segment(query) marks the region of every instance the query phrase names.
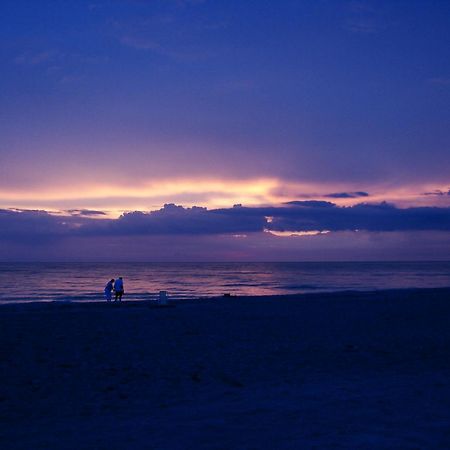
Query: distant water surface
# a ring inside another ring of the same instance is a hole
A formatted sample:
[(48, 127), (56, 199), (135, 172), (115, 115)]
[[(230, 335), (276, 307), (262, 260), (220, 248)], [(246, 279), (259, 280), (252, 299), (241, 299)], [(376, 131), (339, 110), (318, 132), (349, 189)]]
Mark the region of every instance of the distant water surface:
[(160, 290), (167, 290), (171, 298), (192, 298), (218, 296), (228, 293), (239, 295), (267, 295), (350, 290), (370, 290), (396, 288), (415, 288), (450, 287), (450, 262), (354, 262), (335, 263), (304, 262), (300, 263), (98, 263), (0, 263), (0, 302), (59, 301), (94, 301), (103, 299), (103, 287), (110, 278), (123, 276), (125, 284), (125, 300), (144, 300), (154, 298)]

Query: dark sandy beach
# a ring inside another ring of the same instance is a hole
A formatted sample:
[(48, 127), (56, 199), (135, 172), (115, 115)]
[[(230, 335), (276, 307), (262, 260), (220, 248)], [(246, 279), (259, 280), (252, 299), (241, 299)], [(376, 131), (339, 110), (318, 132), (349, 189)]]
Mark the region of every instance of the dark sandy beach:
[(374, 448), (450, 448), (450, 288), (366, 293), (321, 294), (273, 298), (236, 298), (177, 302), (174, 307), (158, 308), (145, 303), (103, 304), (47, 304), (5, 305), (0, 308), (0, 449), (245, 449)]

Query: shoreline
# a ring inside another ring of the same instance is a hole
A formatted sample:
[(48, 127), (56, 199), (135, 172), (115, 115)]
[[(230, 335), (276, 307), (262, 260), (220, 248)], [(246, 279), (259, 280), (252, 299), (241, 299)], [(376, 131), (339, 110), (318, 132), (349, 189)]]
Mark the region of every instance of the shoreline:
[[(286, 294), (258, 295), (227, 295), (208, 297), (176, 298), (168, 298), (169, 305), (198, 304), (206, 304), (210, 302), (227, 301), (271, 301), (296, 300), (307, 301), (321, 299), (338, 300), (346, 298), (355, 298), (368, 299), (375, 296), (393, 297), (397, 296), (402, 298), (409, 295), (419, 295), (427, 293), (431, 295), (450, 295), (450, 285), (449, 287), (423, 288), (397, 288), (381, 289), (359, 290), (341, 290)], [(121, 302), (108, 302), (105, 300), (49, 300), (43, 301), (35, 300), (14, 302), (16, 301), (6, 301), (0, 302), (0, 309), (36, 309), (52, 307), (57, 307), (68, 308), (78, 306), (84, 306), (88, 308), (101, 307), (134, 307), (145, 306), (150, 307), (163, 306), (158, 304), (157, 294), (153, 294), (155, 298), (139, 300), (126, 300), (126, 294)]]

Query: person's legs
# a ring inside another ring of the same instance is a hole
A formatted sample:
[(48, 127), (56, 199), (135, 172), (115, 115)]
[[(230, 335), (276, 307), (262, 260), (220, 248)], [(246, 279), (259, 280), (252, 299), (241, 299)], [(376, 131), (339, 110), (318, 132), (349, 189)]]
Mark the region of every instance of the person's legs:
[(115, 291), (115, 300), (114, 301), (116, 302), (119, 296), (119, 292), (117, 291)]
[(123, 291), (121, 291), (118, 293), (119, 297), (119, 300), (121, 303), (122, 299)]

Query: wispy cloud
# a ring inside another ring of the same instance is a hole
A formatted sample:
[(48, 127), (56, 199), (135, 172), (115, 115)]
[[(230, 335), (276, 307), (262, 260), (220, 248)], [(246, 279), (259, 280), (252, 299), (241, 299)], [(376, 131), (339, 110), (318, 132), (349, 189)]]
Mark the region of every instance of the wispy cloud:
[(254, 79), (232, 79), (228, 80), (224, 80), (216, 84), (216, 89), (218, 93), (223, 94), (240, 93), (255, 90), (258, 86)]
[(62, 85), (77, 83), (81, 82), (87, 78), (83, 75), (72, 74), (68, 74), (66, 75), (62, 75), (60, 79), (59, 78), (59, 83)]
[(92, 3), (88, 4), (88, 7), (89, 11), (95, 11), (99, 9), (103, 6), (101, 3), (97, 2), (96, 3)]
[(19, 65), (27, 65), (32, 66), (39, 65), (45, 63), (53, 62), (58, 59), (63, 55), (59, 52), (54, 50), (47, 50), (43, 51), (32, 53), (34, 52), (28, 52), (18, 55), (14, 60), (15, 63)]
[(205, 3), (206, 3), (207, 0), (174, 0), (177, 5), (182, 7), (199, 5)]
[(190, 62), (202, 60), (209, 57), (211, 54), (204, 50), (197, 49), (194, 47), (186, 45), (174, 46), (164, 45), (152, 39), (142, 36), (125, 35), (118, 38), (121, 44), (136, 50), (148, 51), (153, 52), (177, 61), (186, 62)]
[(94, 216), (106, 216), (106, 212), (97, 210), (81, 209), (70, 209), (63, 212), (65, 212), (72, 216), (83, 216), (87, 217)]
[(373, 20), (363, 19), (349, 19), (345, 25), (346, 29), (352, 32), (362, 34), (372, 34), (378, 32), (380, 28)]
[(120, 15), (113, 9), (109, 9), (109, 15), (105, 9), (105, 23), (109, 29), (110, 36), (123, 45), (132, 49), (164, 56), (170, 59), (182, 62), (200, 61), (209, 58), (213, 53), (204, 45), (208, 35), (224, 27), (224, 23), (216, 19), (210, 20), (207, 15), (194, 13), (186, 11), (187, 8), (198, 6), (205, 0), (168, 0), (155, 7), (154, 2), (141, 0), (125, 0), (131, 7), (125, 15)]
[[(207, 0), (164, 0), (164, 3), (168, 5), (173, 5), (177, 7), (184, 7), (200, 5), (201, 4), (206, 3)], [(142, 5), (148, 5), (156, 2), (153, 0), (122, 0), (125, 2), (129, 4)]]
[(57, 49), (34, 51), (28, 51), (19, 55), (14, 58), (14, 63), (28, 70), (38, 70), (47, 74), (53, 81), (62, 85), (77, 83), (85, 79), (84, 69), (88, 66), (94, 66), (104, 64), (109, 61), (109, 57), (105, 55), (95, 54), (87, 54), (72, 52), (64, 52)]
[(445, 192), (441, 190), (436, 190), (428, 192), (423, 193), (422, 195), (427, 196), (439, 196), (437, 197), (446, 196), (450, 196), (450, 189), (446, 192)]
[(428, 83), (435, 85), (444, 86), (450, 86), (450, 77), (433, 77), (435, 78), (430, 78), (428, 81)]
[(365, 1), (354, 0), (356, 1), (351, 1), (346, 4), (346, 17), (343, 24), (344, 28), (353, 33), (360, 34), (371, 34), (376, 33), (384, 29), (386, 25), (384, 21), (380, 19), (378, 10), (369, 3)]
[(156, 50), (161, 51), (161, 47), (160, 44), (150, 39), (144, 37), (132, 36), (123, 36), (119, 38), (120, 42), (124, 45), (135, 49), (142, 50)]
[(367, 197), (370, 195), (366, 192), (362, 191), (359, 191), (355, 192), (343, 192), (327, 194), (323, 197), (329, 198), (338, 199), (347, 199), (363, 197)]

